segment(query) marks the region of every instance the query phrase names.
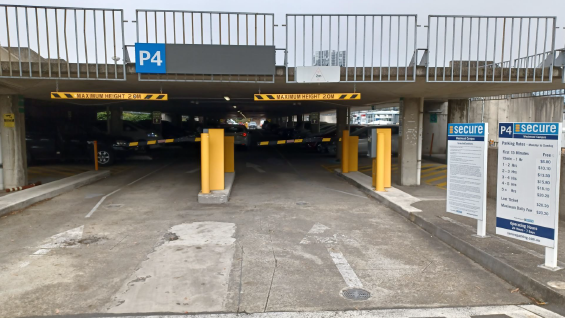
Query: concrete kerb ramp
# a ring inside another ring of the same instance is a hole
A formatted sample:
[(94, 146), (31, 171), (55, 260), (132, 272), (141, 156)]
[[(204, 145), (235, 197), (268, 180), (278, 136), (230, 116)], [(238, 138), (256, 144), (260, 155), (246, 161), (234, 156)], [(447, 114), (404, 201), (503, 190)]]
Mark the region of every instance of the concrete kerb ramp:
[(561, 293), (548, 286), (545, 281), (562, 279), (562, 273), (558, 272), (545, 271), (540, 275), (534, 273), (538, 268), (534, 265), (538, 260), (531, 263), (533, 267), (531, 272), (526, 272), (518, 268), (506, 259), (499, 257), (499, 250), (511, 250), (515, 249), (511, 242), (504, 242), (504, 240), (488, 241), (464, 234), (451, 228), (442, 225), (434, 214), (429, 216), (426, 212), (411, 206), (421, 200), (393, 187), (384, 192), (375, 192), (372, 186), (371, 177), (358, 172), (342, 173), (339, 169), (335, 169), (336, 174), (364, 192), (403, 216), (427, 232), (434, 236), (480, 265), (538, 300), (557, 306), (557, 312), (565, 315), (565, 293)]
[(110, 175), (110, 171), (89, 171), (80, 174), (52, 182), (8, 195), (0, 198), (0, 216), (8, 214), (14, 211), (20, 210), (38, 202), (52, 198), (61, 194), (65, 193), (108, 177)]

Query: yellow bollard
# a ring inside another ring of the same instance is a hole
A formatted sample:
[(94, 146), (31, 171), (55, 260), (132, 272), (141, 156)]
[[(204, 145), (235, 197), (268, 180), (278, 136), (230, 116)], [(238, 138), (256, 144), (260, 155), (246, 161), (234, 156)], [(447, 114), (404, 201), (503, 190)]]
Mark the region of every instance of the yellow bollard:
[(358, 149), (359, 137), (357, 136), (350, 136), (349, 139), (348, 149), (349, 151), (349, 158), (348, 164), (349, 172), (353, 172), (358, 171)]
[(224, 179), (225, 178), (224, 171), (224, 129), (208, 129), (209, 139), (209, 147), (210, 179), (210, 190), (224, 190), (225, 186)]
[(384, 133), (385, 135), (385, 148), (384, 152), (385, 160), (385, 170), (384, 174), (385, 182), (384, 180), (385, 188), (390, 187), (391, 187), (391, 159), (392, 155), (391, 150), (391, 129), (389, 128), (379, 128), (381, 129), (377, 129), (377, 133)]
[(224, 136), (224, 168), (226, 173), (234, 172), (234, 140), (235, 136)]
[(95, 171), (97, 171), (99, 170), (98, 161), (98, 150), (97, 141), (95, 141), (93, 142), (94, 148), (94, 157), (95, 167)]
[(210, 174), (209, 141), (209, 133), (202, 133), (200, 139), (201, 137), (201, 193), (206, 194), (210, 193)]
[(349, 132), (348, 130), (344, 130), (342, 136), (342, 148), (341, 163), (341, 167), (342, 173), (348, 173), (349, 171)]
[(385, 191), (384, 183), (385, 171), (385, 160), (384, 156), (385, 152), (385, 138), (386, 138), (384, 133), (378, 133), (377, 146), (377, 157), (376, 186), (375, 191)]

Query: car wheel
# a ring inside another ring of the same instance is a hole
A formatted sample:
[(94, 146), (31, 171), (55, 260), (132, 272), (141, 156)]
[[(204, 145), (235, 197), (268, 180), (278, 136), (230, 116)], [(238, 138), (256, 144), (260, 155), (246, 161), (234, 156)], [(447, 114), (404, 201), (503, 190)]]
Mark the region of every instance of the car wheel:
[(102, 166), (108, 166), (113, 164), (115, 160), (115, 156), (114, 152), (108, 149), (103, 148), (98, 150), (98, 164)]

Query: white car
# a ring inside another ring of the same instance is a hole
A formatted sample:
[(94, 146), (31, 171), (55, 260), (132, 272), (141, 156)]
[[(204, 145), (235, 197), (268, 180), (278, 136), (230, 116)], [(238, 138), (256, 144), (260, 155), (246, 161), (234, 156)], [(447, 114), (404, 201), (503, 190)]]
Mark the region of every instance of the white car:
[(234, 136), (234, 143), (235, 145), (239, 145), (247, 147), (250, 143), (250, 137), (248, 129), (245, 126), (241, 125), (227, 125), (225, 126), (219, 127), (224, 129), (224, 135), (227, 136)]

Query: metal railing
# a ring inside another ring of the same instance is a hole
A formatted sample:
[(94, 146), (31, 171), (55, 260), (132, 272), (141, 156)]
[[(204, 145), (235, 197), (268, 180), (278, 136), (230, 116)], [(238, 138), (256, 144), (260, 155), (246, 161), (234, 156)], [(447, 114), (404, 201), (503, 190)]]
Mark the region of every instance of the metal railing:
[[(240, 45), (263, 46), (274, 46), (275, 37), (274, 26), (274, 14), (269, 13), (192, 11), (166, 10), (136, 10), (136, 23), (137, 43), (193, 44), (202, 45)], [(274, 75), (242, 75), (236, 74), (228, 75), (206, 74), (138, 74), (139, 81), (170, 81), (193, 82), (255, 82), (270, 83), (274, 82)]]
[(287, 50), (286, 65), (287, 82), (296, 82), (295, 78), (289, 78), (289, 69), (294, 69), (294, 75), (298, 66), (339, 66), (345, 69), (341, 76), (341, 82), (411, 82), (415, 81), (417, 63), (410, 63), (416, 53), (417, 15), (362, 15), (302, 14), (286, 14), (286, 46)]
[(511, 94), (505, 95), (501, 95), (482, 97), (476, 97), (470, 98), (471, 101), (494, 100), (515, 99), (520, 98), (541, 97), (545, 97), (558, 96), (565, 97), (565, 89), (558, 89), (554, 90), (550, 90), (531, 92)]
[(0, 5), (0, 25), (5, 26), (0, 28), (0, 77), (5, 78), (71, 79), (76, 80), (125, 80), (123, 9), (113, 9), (27, 6), (12, 5)]
[(430, 55), (427, 71), (427, 82), (512, 82), (516, 83), (547, 82), (552, 82), (555, 41), (556, 17), (455, 16), (432, 15), (428, 19), (428, 29), (427, 42)]

